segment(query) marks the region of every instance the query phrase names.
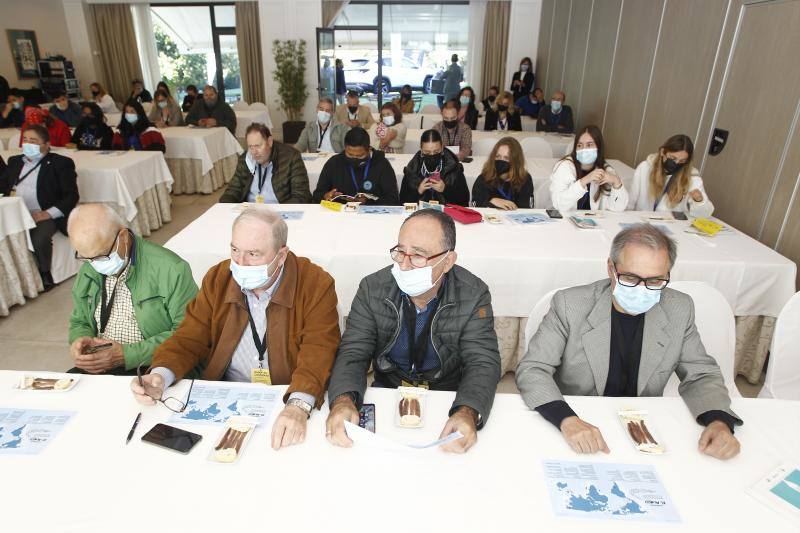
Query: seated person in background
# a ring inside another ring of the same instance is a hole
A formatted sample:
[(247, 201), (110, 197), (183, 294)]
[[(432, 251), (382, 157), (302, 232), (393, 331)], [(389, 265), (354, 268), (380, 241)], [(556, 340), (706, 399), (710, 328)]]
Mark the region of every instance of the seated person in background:
[(119, 111), (113, 99), (98, 82), (90, 84), (90, 89), (93, 99), (98, 105), (104, 113), (115, 113)]
[(21, 128), (24, 121), (25, 98), (23, 92), (16, 89), (10, 89), (6, 102), (0, 114), (0, 128)]
[[(84, 262), (78, 273), (72, 290), (73, 306), (69, 326), (70, 353), (75, 366), (70, 372), (80, 373), (126, 375), (135, 374), (138, 365), (149, 365), (155, 348), (171, 335), (183, 319), (186, 305), (195, 297), (197, 290), (189, 264), (174, 253), (133, 233), (118, 214), (108, 205), (88, 203), (77, 206), (68, 219), (69, 238), (77, 257)], [(92, 346), (111, 343), (111, 347), (90, 353)]]
[(124, 114), (113, 137), (112, 145), (115, 150), (156, 151), (165, 152), (165, 142), (161, 132), (149, 121), (141, 104), (135, 100), (129, 100), (124, 107)]
[(445, 103), (441, 110), (442, 120), (433, 125), (432, 129), (438, 131), (444, 143), (445, 147), (458, 147), (457, 153), (460, 162), (471, 155), (472, 139), (472, 129), (466, 124), (458, 120), (460, 108), (460, 102), (457, 100), (450, 100)]
[(414, 113), (415, 104), (412, 95), (412, 87), (409, 85), (404, 85), (401, 89), (399, 96), (391, 101), (404, 114), (410, 114)]
[(181, 106), (184, 113), (188, 113), (194, 104), (198, 95), (198, 88), (194, 85), (188, 85), (186, 88), (186, 95), (185, 95)]
[(334, 365), (328, 390), (330, 409), (326, 430), (327, 439), (335, 445), (348, 447), (353, 444), (346, 434), (344, 421), (358, 424), (358, 408), (363, 404), (370, 364), (374, 370), (374, 387), (395, 388), (405, 383), (435, 390), (458, 391), (440, 437), (459, 431), (465, 436), (444, 446), (445, 451), (464, 453), (477, 441), (476, 433), (488, 419), (500, 374), (500, 362), (489, 289), (484, 282), (457, 264), (455, 223), (447, 214), (433, 209), (423, 209), (413, 213), (401, 225), (397, 244), (389, 252), (394, 264), (364, 278), (355, 296)]
[(691, 297), (666, 287), (677, 255), (676, 244), (657, 227), (649, 224), (636, 224), (620, 231), (614, 239), (607, 265), (608, 278), (591, 284), (558, 291), (553, 296), (549, 311), (541, 323), (516, 371), (516, 381), (525, 403), (560, 430), (568, 443), (576, 453), (610, 452), (600, 430), (579, 418), (564, 400), (563, 395), (594, 396), (601, 392), (603, 396), (645, 397), (662, 395), (673, 372), (681, 379), (679, 391), (694, 419), (706, 427), (699, 439), (699, 451), (720, 459), (728, 459), (738, 454), (740, 446), (733, 434), (734, 426), (743, 423), (730, 408), (731, 401), (717, 362), (705, 350), (694, 322), (694, 306)]
[(149, 91), (145, 89), (142, 80), (134, 79), (131, 83), (132, 92), (129, 98), (131, 100), (135, 100), (141, 103), (148, 103), (154, 101)]
[[(25, 107), (25, 121), (21, 126), (22, 133), (32, 125), (42, 125), (47, 128), (49, 135), (49, 144), (53, 147), (64, 147), (70, 142), (71, 134), (68, 126), (60, 120), (53, 118), (48, 111), (34, 106)], [(22, 135), (19, 142), (19, 147), (23, 145)]]
[(246, 130), (247, 151), (240, 156), (234, 175), (220, 199), (220, 203), (238, 203), (242, 202), (263, 203), (310, 203), (311, 199), (307, 171), (299, 152), (291, 146), (274, 140), (269, 129), (263, 123), (251, 123)]
[(79, 150), (111, 150), (114, 131), (106, 124), (104, 115), (97, 104), (93, 102), (84, 102), (81, 107), (82, 118), (72, 135), (71, 142), (66, 146), (69, 148), (76, 148)]
[(699, 218), (710, 217), (715, 209), (704, 189), (703, 182), (698, 170), (692, 166), (693, 148), (692, 140), (686, 135), (679, 134), (671, 137), (660, 147), (657, 153), (650, 155), (637, 166), (632, 184), (628, 208), (636, 211), (682, 212), (690, 216)]
[(368, 131), (371, 126), (375, 123), (370, 107), (366, 105), (360, 105), (358, 94), (352, 90), (348, 90), (346, 98), (346, 105), (341, 105), (337, 107), (334, 118), (336, 122), (347, 125), (352, 128), (359, 127)]
[(184, 120), (183, 114), (179, 105), (164, 89), (158, 89), (155, 94), (155, 100), (150, 112), (148, 118), (156, 127), (161, 129), (172, 126), (184, 126)]
[(219, 99), (217, 89), (210, 85), (206, 85), (203, 91), (203, 95), (202, 99), (198, 98), (188, 113), (185, 120), (186, 124), (202, 127), (226, 127), (231, 133), (235, 135), (236, 125), (236, 116), (232, 108), (225, 102)]
[(495, 86), (490, 87), (484, 100), (481, 102), (483, 106), (483, 112), (486, 113), (491, 109), (496, 110), (496, 100), (499, 93), (499, 87), (495, 85)]
[(475, 181), (472, 191), (472, 202), (477, 207), (493, 207), (504, 210), (515, 210), (519, 208), (534, 208), (534, 190), (531, 176), (527, 171), (523, 152), (520, 143), (513, 137), (504, 137), (498, 141), (487, 158), (481, 173)]
[[(313, 202), (318, 203), (324, 200), (332, 201), (340, 195), (347, 195), (362, 203), (369, 205), (399, 205), (399, 200), (396, 174), (383, 152), (370, 148), (370, 139), (368, 133), (360, 127), (354, 127), (345, 135), (345, 152), (332, 156), (323, 166), (316, 189), (313, 194)], [(377, 200), (370, 200), (365, 194), (377, 196)]]
[(58, 230), (67, 236), (67, 218), (79, 200), (79, 195), (74, 161), (70, 158), (51, 152), (49, 133), (46, 127), (37, 124), (26, 128), (22, 134), (22, 155), (16, 155), (9, 158), (7, 166), (0, 176), (0, 192), (6, 196), (21, 196), (37, 225), (29, 231), (34, 250), (34, 254), (43, 283), (45, 292), (55, 286), (51, 275), (52, 251), (52, 237)]
[(565, 95), (564, 91), (556, 91), (553, 95), (551, 101), (550, 106), (542, 106), (540, 109), (537, 122), (536, 131), (560, 133), (570, 134), (574, 132), (574, 127), (572, 111), (570, 106), (564, 105)]
[(81, 108), (79, 104), (68, 99), (64, 92), (60, 92), (53, 100), (54, 104), (49, 110), (50, 114), (55, 118), (65, 123), (68, 127), (73, 128), (77, 126), (81, 118)]
[(420, 149), (404, 169), (404, 175), (400, 191), (400, 203), (416, 203), (421, 200), (428, 201), (438, 201), (441, 205), (452, 204), (468, 207), (469, 201), (469, 191), (464, 174), (463, 166), (452, 152), (444, 147), (441, 136), (438, 131), (431, 129), (423, 132), (420, 143)]
[(601, 132), (596, 126), (591, 125), (583, 128), (575, 138), (571, 155), (567, 155), (556, 163), (550, 177), (550, 194), (553, 207), (560, 211), (591, 210), (625, 211), (628, 204), (628, 192), (613, 167), (606, 162), (604, 154), (604, 144)]
[(171, 91), (167, 83), (162, 80), (158, 82), (156, 88), (156, 92), (160, 91), (158, 90), (162, 90), (171, 98), (172, 98)]
[(317, 108), (317, 120), (308, 122), (294, 147), (301, 152), (316, 152), (339, 153), (344, 150), (344, 137), (349, 129), (347, 125), (338, 123), (332, 120), (333, 116), (334, 104), (332, 99), (324, 97), (319, 101)]
[(198, 296), (188, 304), (184, 319), (173, 335), (161, 344), (154, 353), (150, 372), (142, 377), (144, 388), (135, 377), (130, 385), (138, 402), (151, 405), (158, 401), (167, 387), (198, 369), (202, 379), (289, 385), (284, 400), (287, 404), (273, 425), (271, 442), (274, 449), (304, 442), (307, 422), (314, 407), (320, 408), (340, 337), (337, 298), (332, 277), (317, 265), (292, 253), (287, 246), (288, 227), (279, 214), (265, 208), (250, 208), (244, 210), (233, 223), (230, 258), (211, 268), (205, 276)]
[(402, 114), (397, 106), (392, 103), (384, 103), (380, 111), (381, 121), (372, 125), (369, 130), (370, 140), (370, 144), (372, 148), (384, 151), (386, 153), (403, 153), (407, 129), (405, 124), (402, 123)]
[(532, 117), (537, 120), (541, 108), (545, 105), (542, 88), (535, 88), (530, 94), (520, 97), (515, 104), (520, 111), (522, 115)]
[(497, 97), (496, 104), (496, 109), (491, 109), (487, 111), (484, 125), (484, 131), (522, 131), (520, 111), (514, 106), (513, 98), (510, 92), (504, 91)]
[(458, 120), (468, 126), (473, 130), (477, 129), (477, 125), (479, 114), (475, 104), (475, 94), (472, 88), (468, 86), (464, 86), (459, 93), (459, 101), (460, 107), (458, 115)]

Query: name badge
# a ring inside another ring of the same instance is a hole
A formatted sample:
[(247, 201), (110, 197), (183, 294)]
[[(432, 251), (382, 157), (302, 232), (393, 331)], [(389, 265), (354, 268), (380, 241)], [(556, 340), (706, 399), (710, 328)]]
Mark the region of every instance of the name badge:
[(263, 204), (264, 202), (264, 196), (260, 194), (255, 197), (255, 202), (259, 204)]
[(255, 368), (251, 370), (251, 383), (259, 383), (267, 385), (272, 385), (269, 369)]

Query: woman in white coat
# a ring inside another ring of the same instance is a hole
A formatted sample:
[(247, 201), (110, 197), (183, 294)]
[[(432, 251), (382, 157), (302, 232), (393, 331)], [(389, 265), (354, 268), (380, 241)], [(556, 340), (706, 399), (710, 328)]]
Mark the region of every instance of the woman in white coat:
[(658, 152), (649, 156), (636, 168), (630, 196), (629, 209), (640, 211), (681, 212), (692, 217), (711, 217), (714, 207), (703, 187), (703, 181), (697, 169), (692, 166), (693, 146), (692, 140), (688, 136), (680, 134), (671, 137), (660, 147)]
[(566, 156), (557, 162), (550, 177), (550, 187), (551, 201), (554, 208), (560, 211), (583, 210), (597, 210), (624, 211), (628, 205), (629, 197), (624, 185), (612, 167), (606, 163), (604, 155), (604, 142), (599, 128), (590, 125), (583, 128), (576, 136), (571, 155)]

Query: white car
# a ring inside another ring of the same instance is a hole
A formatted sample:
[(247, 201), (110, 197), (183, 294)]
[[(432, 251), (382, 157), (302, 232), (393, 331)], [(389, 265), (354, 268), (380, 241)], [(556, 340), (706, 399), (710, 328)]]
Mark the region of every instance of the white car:
[(378, 77), (378, 67), (376, 59), (355, 59), (346, 63), (344, 71), (346, 84), (349, 89), (353, 89), (361, 93), (366, 92), (376, 93), (380, 90), (385, 94), (393, 90), (398, 90), (404, 85), (408, 84), (414, 89), (430, 93), (430, 82), (436, 71), (432, 69), (425, 69), (409, 58), (403, 57), (401, 66), (392, 66), (392, 57), (383, 57), (382, 79)]

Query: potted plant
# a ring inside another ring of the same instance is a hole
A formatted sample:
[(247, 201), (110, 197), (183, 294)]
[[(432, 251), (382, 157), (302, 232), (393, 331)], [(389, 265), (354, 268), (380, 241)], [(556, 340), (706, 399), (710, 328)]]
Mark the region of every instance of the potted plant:
[(278, 102), (289, 120), (283, 123), (283, 142), (289, 144), (296, 143), (306, 124), (302, 120), (302, 114), (308, 94), (304, 76), (306, 67), (306, 40), (287, 40), (283, 41), (275, 39), (273, 43), (273, 52), (277, 68), (272, 72), (274, 81), (278, 84)]

